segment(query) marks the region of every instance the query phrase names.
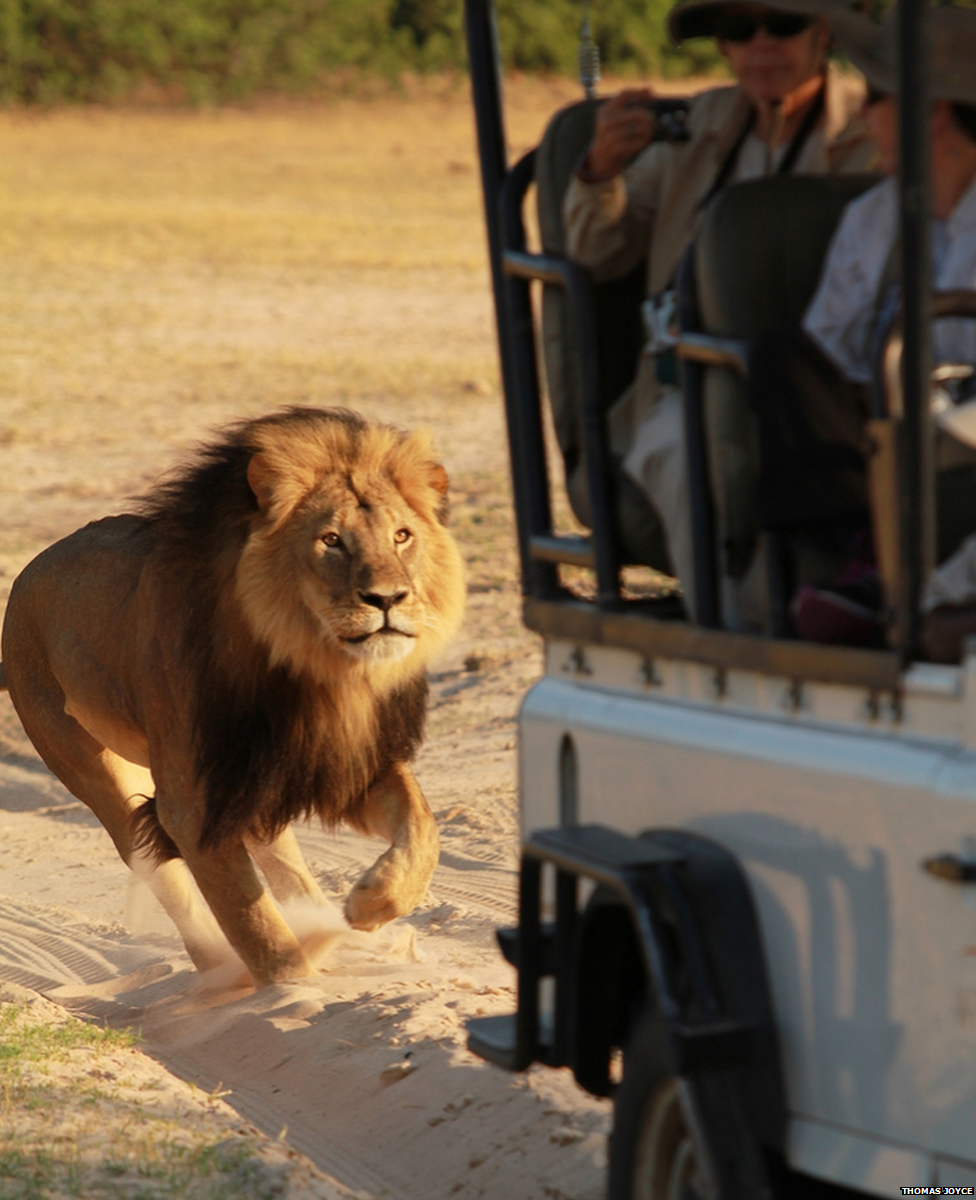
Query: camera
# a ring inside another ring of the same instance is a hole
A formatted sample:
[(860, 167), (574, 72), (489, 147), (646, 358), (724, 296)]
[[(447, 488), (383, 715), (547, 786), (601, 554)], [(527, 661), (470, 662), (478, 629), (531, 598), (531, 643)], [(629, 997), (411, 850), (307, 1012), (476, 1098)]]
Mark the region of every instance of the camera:
[(683, 142), (690, 139), (691, 131), (688, 124), (689, 100), (677, 98), (661, 98), (638, 103), (634, 106), (651, 112), (657, 119), (653, 141)]

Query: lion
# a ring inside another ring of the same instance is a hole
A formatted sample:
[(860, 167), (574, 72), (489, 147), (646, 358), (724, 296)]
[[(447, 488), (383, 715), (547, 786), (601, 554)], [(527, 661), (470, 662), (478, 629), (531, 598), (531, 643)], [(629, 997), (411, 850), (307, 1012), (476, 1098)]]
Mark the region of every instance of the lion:
[(2, 630), (2, 672), (23, 727), (47, 766), (106, 828), (123, 860), (152, 890), (176, 926), (193, 963), (202, 973), (227, 964), (233, 947), (257, 987), (313, 974), (314, 933), (300, 942), (278, 905), (330, 906), (303, 859), (290, 823), (315, 815), (329, 828), (343, 823), (391, 844), (350, 890), (343, 909), (350, 926), (367, 931), (410, 911), (423, 899), (438, 859), (439, 837), (433, 816), (408, 765), (422, 741), (427, 703), (427, 664), (459, 627), (464, 603), (463, 569), (457, 546), (446, 528), (448, 479), (424, 435), (369, 421), (348, 410), (293, 407), (229, 426), (122, 515), (95, 521), (43, 551), (13, 584)]

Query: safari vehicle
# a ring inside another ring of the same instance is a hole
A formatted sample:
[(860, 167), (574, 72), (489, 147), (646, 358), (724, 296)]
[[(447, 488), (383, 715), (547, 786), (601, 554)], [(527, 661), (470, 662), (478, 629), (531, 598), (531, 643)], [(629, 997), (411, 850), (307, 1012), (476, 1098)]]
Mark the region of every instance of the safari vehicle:
[[(593, 127), (593, 96), (557, 115), (539, 147), (516, 163), (508, 162), (492, 0), (465, 0), (466, 22), (511, 454), (526, 624), (545, 639), (545, 675), (525, 696), (518, 721), (522, 846), (518, 928), (499, 931), (499, 945), (518, 973), (516, 1013), (471, 1022), (469, 1046), (502, 1068), (567, 1067), (590, 1094), (614, 1097), (608, 1192), (613, 1200), (753, 1200), (760, 1197), (899, 1195), (906, 1189), (976, 1186), (976, 651), (959, 666), (933, 665), (919, 657), (918, 596), (927, 571), (974, 523), (973, 465), (938, 446), (929, 410), (929, 328), (932, 311), (976, 315), (976, 294), (929, 295), (926, 204), (926, 82), (920, 56), (902, 55), (902, 310), (879, 362), (871, 485), (875, 538), (891, 610), (884, 649), (805, 644), (786, 635), (783, 586), (791, 567), (783, 547), (764, 543), (769, 600), (761, 632), (738, 632), (727, 617), (728, 493), (736, 487), (721, 454), (752, 338), (773, 321), (800, 316), (814, 288), (826, 244), (844, 203), (869, 181), (767, 180), (730, 187), (708, 210), (684, 271), (680, 341), (693, 503), (696, 579), (694, 612), (671, 597), (641, 596), (625, 584), (635, 558), (623, 539), (603, 414), (637, 356), (639, 281), (597, 286), (562, 256), (557, 198)], [(555, 529), (540, 359), (564, 455), (581, 455), (589, 487), (588, 534), (572, 535)], [(920, 45), (922, 6), (901, 0), (901, 45)], [(535, 195), (542, 246), (529, 248), (526, 214)], [(589, 593), (567, 585), (568, 572), (584, 569), (595, 583)]]

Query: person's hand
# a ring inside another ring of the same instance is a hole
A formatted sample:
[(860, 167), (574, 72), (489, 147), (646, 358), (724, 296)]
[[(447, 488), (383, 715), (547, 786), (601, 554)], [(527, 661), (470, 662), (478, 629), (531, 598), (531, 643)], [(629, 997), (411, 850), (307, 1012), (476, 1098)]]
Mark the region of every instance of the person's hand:
[(594, 137), (583, 165), (588, 173), (596, 177), (609, 179), (618, 174), (653, 139), (656, 123), (655, 115), (644, 106), (654, 100), (654, 94), (650, 88), (636, 88), (624, 90), (600, 106), (597, 113)]

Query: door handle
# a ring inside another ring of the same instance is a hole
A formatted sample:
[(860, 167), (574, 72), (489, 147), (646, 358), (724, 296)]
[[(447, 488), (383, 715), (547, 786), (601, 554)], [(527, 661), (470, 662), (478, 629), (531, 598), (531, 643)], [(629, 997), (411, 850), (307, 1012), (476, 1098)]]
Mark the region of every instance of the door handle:
[(924, 870), (938, 878), (951, 882), (960, 883), (976, 883), (976, 861), (967, 861), (954, 854), (947, 853), (923, 860), (922, 865)]

